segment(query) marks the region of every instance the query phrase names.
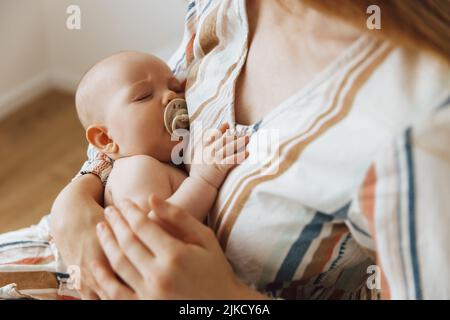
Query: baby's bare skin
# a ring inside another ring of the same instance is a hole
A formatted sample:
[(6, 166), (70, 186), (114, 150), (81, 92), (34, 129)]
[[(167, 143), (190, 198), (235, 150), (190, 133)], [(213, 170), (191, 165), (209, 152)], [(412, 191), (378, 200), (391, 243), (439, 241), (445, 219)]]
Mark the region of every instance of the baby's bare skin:
[(208, 160), (193, 156), (196, 160), (191, 166), (190, 174), (171, 165), (171, 154), (174, 147), (179, 143), (178, 139), (173, 139), (164, 126), (164, 109), (170, 101), (184, 96), (181, 86), (166, 64), (158, 58), (147, 54), (135, 52), (123, 52), (102, 60), (87, 73), (80, 83), (76, 98), (77, 109), (80, 119), (86, 130), (86, 136), (89, 143), (115, 161), (105, 191), (105, 205), (112, 205), (129, 198), (146, 211), (150, 211), (148, 200), (149, 195), (153, 193), (173, 204), (183, 208), (200, 220), (204, 220), (215, 200), (219, 188), (230, 170), (248, 156), (244, 146), (250, 141), (248, 137), (236, 137), (228, 132), (228, 124), (223, 124), (219, 129), (209, 133), (201, 150), (207, 150)]
[(135, 156), (119, 159), (114, 163), (114, 167), (108, 179), (105, 189), (104, 206), (114, 205), (118, 199), (130, 199), (145, 211), (150, 211), (148, 199), (148, 194), (154, 194), (162, 199), (167, 199), (175, 192), (188, 175), (183, 171), (172, 166), (158, 161), (151, 157), (144, 155), (140, 156)]

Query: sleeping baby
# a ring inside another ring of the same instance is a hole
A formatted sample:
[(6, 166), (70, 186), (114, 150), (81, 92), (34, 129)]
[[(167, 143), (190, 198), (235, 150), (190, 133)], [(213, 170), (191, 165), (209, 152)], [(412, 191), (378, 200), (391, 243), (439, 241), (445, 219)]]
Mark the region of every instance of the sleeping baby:
[(129, 199), (146, 211), (150, 211), (148, 197), (152, 193), (186, 210), (202, 222), (214, 203), (218, 190), (230, 170), (248, 156), (246, 146), (249, 140), (248, 136), (237, 136), (231, 133), (227, 124), (223, 124), (218, 130), (209, 131), (202, 140), (201, 157), (195, 152), (189, 174), (172, 163), (172, 155), (174, 148), (180, 141), (180, 135), (176, 136), (176, 132), (189, 127), (182, 86), (165, 63), (156, 57), (145, 53), (127, 51), (115, 54), (102, 60), (91, 68), (81, 80), (76, 93), (76, 107), (80, 120), (86, 131), (86, 138), (93, 147), (113, 160), (113, 167), (106, 184), (104, 201), (105, 206), (112, 205), (123, 199)]

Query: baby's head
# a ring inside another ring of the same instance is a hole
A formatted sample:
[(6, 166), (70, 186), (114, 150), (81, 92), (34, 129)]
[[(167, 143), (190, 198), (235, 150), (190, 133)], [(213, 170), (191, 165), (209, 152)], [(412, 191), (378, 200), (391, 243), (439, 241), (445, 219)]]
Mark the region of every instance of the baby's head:
[(166, 130), (164, 124), (164, 108), (172, 99), (184, 97), (182, 86), (172, 73), (169, 67), (161, 60), (149, 54), (128, 51), (118, 53), (101, 60), (86, 73), (81, 80), (76, 93), (76, 107), (80, 120), (86, 131), (87, 140), (100, 151), (115, 159), (127, 156), (138, 155), (149, 155), (161, 161), (166, 162), (170, 161), (171, 150), (178, 142), (172, 140), (170, 135)]

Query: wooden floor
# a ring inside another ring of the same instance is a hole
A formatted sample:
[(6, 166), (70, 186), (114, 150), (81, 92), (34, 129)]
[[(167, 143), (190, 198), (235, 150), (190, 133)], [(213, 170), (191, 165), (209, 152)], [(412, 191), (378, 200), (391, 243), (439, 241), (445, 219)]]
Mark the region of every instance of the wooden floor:
[(55, 91), (43, 95), (6, 118), (0, 119), (0, 233), (28, 226), (37, 222), (41, 217), (49, 212), (52, 202), (60, 190), (67, 184), (77, 171), (85, 159), (86, 145), (83, 130), (77, 118), (72, 95)]

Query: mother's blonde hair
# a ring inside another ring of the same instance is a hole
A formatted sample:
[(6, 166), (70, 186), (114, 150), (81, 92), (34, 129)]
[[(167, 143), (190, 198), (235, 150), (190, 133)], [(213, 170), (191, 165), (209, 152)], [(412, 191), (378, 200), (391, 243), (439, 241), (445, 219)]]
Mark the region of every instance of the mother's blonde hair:
[(322, 12), (351, 23), (358, 28), (366, 28), (366, 22), (369, 16), (367, 13), (367, 8), (372, 5), (376, 5), (380, 7), (381, 11), (381, 20), (382, 24), (380, 30), (372, 30), (373, 33), (381, 37), (388, 38), (395, 43), (412, 47), (429, 50), (450, 62), (450, 0), (298, 0)]

